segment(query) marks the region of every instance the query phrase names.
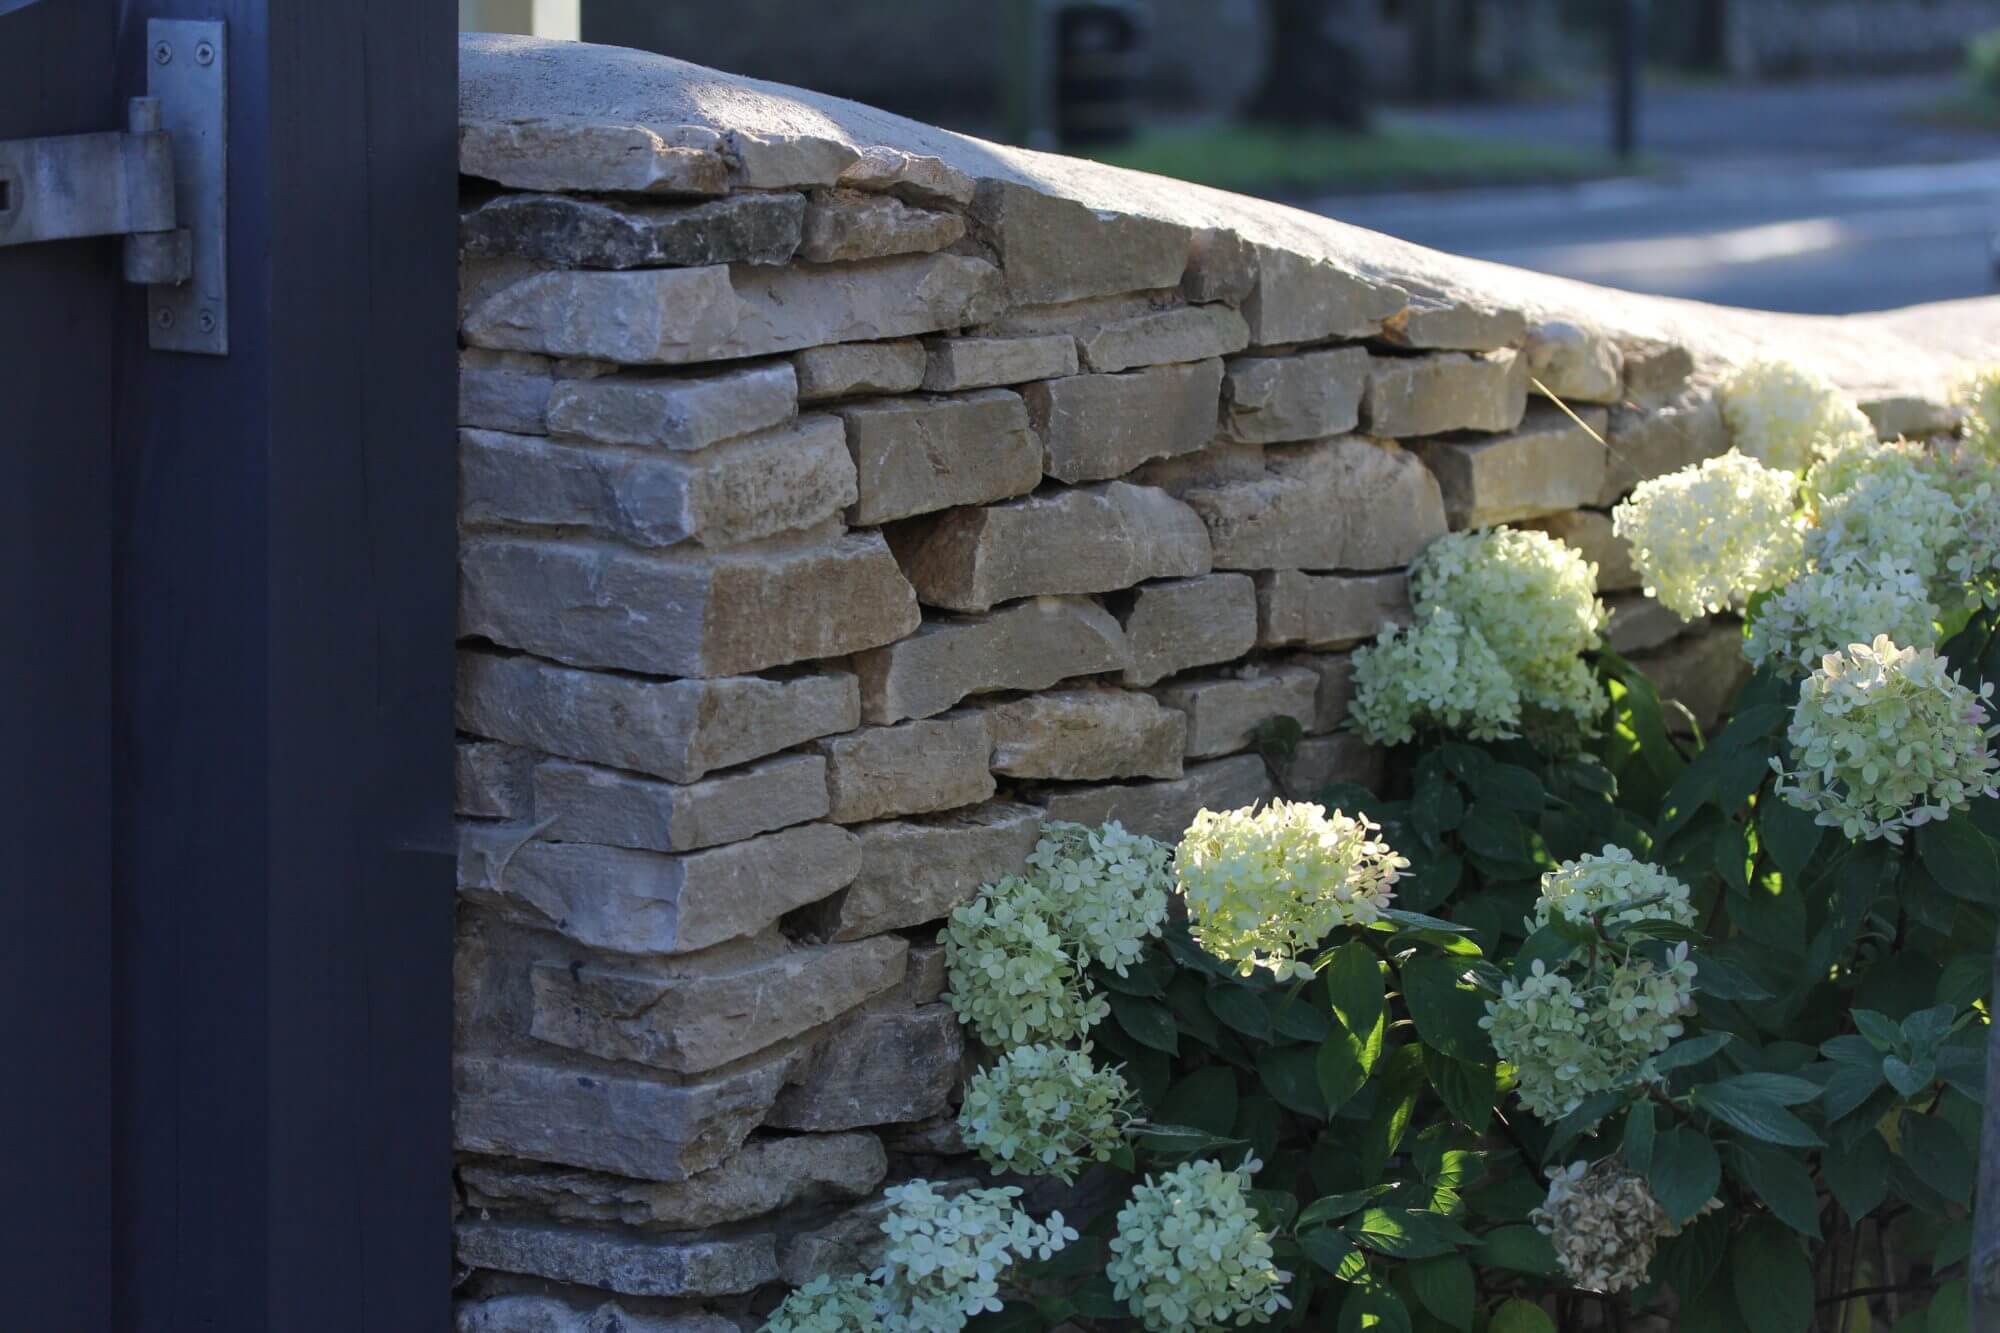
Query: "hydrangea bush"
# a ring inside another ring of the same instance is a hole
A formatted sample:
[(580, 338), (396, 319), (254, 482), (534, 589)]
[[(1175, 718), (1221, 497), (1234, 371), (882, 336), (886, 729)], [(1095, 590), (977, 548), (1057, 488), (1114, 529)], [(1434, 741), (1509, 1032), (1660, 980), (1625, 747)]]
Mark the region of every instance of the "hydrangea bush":
[(1970, 389), (1963, 439), (1882, 444), (1862, 437), (1861, 415), (1813, 377), (1766, 366), (1734, 378), (1725, 396), (1736, 452), (1641, 488), (1619, 517), (1663, 601), (1744, 611), (1751, 677), (1714, 735), (1675, 734), (1653, 685), (1604, 645), (1593, 570), (1535, 533), (1462, 533), (1438, 543), (1412, 574), (1415, 622), (1355, 654), (1355, 729), (1392, 748), (1382, 791), (1338, 786), (1259, 809), (1202, 812), (1172, 848), (1108, 827), (1050, 826), (1022, 874), (989, 885), (945, 927), (950, 1001), (978, 1043), (958, 1128), (995, 1174), (1077, 1192), (1076, 1227), (1015, 1193), (909, 1181), (892, 1189), (879, 1270), (815, 1279), (770, 1316), (776, 1333), (932, 1329), (1180, 1332), (1233, 1327), (1483, 1333), (1656, 1328), (1752, 1333), (1965, 1331), (1969, 1240), (2000, 891), (2000, 802), (1990, 697), (2000, 674), (2000, 517), (1994, 513), (1996, 376)]

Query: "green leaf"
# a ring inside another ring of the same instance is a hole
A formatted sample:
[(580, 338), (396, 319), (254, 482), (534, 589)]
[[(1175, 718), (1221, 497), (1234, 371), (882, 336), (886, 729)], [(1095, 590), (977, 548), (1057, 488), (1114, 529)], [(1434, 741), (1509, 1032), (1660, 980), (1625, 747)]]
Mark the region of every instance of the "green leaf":
[(1544, 1161), (1557, 1159), (1572, 1142), (1595, 1129), (1600, 1122), (1618, 1108), (1625, 1100), (1624, 1093), (1605, 1091), (1590, 1095), (1557, 1122), (1543, 1151)]
[(1348, 1191), (1324, 1196), (1307, 1205), (1300, 1213), (1296, 1224), (1299, 1231), (1338, 1220), (1358, 1211), (1387, 1187), (1378, 1186), (1367, 1190)]
[(1100, 1273), (1088, 1279), (1072, 1291), (1071, 1295), (1079, 1314), (1091, 1319), (1109, 1319), (1125, 1317), (1130, 1314), (1126, 1302), (1119, 1300), (1109, 1277)]
[(1319, 1085), (1316, 1074), (1317, 1048), (1298, 1045), (1261, 1048), (1257, 1054), (1256, 1065), (1265, 1090), (1286, 1109), (1317, 1119), (1326, 1119), (1329, 1115), (1329, 1105)]
[(1812, 1268), (1797, 1239), (1770, 1219), (1753, 1218), (1738, 1232), (1730, 1247), (1730, 1263), (1734, 1294), (1746, 1324), (1757, 1333), (1806, 1333), (1812, 1322), (1815, 1292)]
[(1441, 1214), (1414, 1210), (1398, 1210), (1370, 1207), (1343, 1226), (1343, 1230), (1358, 1243), (1378, 1252), (1398, 1259), (1421, 1259), (1455, 1252), (1457, 1242), (1451, 1233), (1455, 1228)]
[(1693, 951), (1692, 957), (1697, 966), (1696, 991), (1726, 1001), (1754, 1002), (1772, 998), (1772, 992), (1734, 962), (1699, 951)]
[(1695, 1105), (1738, 1131), (1764, 1141), (1792, 1147), (1823, 1147), (1823, 1140), (1802, 1121), (1769, 1096), (1729, 1087), (1725, 1084), (1698, 1085), (1692, 1092)]
[(1651, 1164), (1656, 1135), (1655, 1107), (1651, 1101), (1641, 1100), (1633, 1105), (1628, 1112), (1622, 1141), (1621, 1154), (1630, 1170), (1643, 1175)]
[(1732, 1034), (1725, 1032), (1711, 1032), (1679, 1041), (1654, 1058), (1653, 1063), (1656, 1070), (1663, 1073), (1699, 1064), (1715, 1054), (1728, 1044)]
[(1760, 799), (1757, 809), (1757, 825), (1763, 850), (1773, 859), (1786, 883), (1798, 882), (1821, 843), (1827, 830), (1816, 822), (1813, 813), (1798, 808), (1774, 794)]
[(1244, 1194), (1257, 1213), (1259, 1224), (1268, 1234), (1286, 1231), (1299, 1211), (1298, 1199), (1288, 1190), (1274, 1189), (1249, 1189)]
[(1390, 1052), (1381, 1063), (1380, 1086), (1375, 1109), (1360, 1139), (1359, 1157), (1365, 1183), (1374, 1183), (1379, 1180), (1407, 1131), (1424, 1079), (1421, 1045), (1405, 1044)]
[(1256, 1041), (1267, 1042), (1272, 1039), (1273, 1033), (1269, 1011), (1256, 993), (1245, 987), (1233, 985), (1211, 987), (1207, 996), (1207, 1003), (1212, 1013), (1226, 1026)]
[(1462, 935), (1471, 933), (1471, 928), (1460, 923), (1414, 911), (1398, 908), (1383, 909), (1380, 915), (1382, 920), (1414, 929), (1441, 932), (1447, 934)]
[(1945, 891), (1959, 898), (1990, 905), (1996, 900), (1996, 889), (2000, 887), (2000, 862), (1993, 843), (1967, 819), (1948, 818), (1940, 822), (1925, 824), (1916, 830), (1917, 851), (1925, 867)]
[(1173, 1014), (1164, 1005), (1131, 996), (1114, 993), (1108, 997), (1111, 1011), (1120, 1028), (1137, 1042), (1170, 1055), (1178, 1055), (1177, 1027)]
[(1384, 1285), (1357, 1286), (1347, 1294), (1341, 1305), (1338, 1326), (1339, 1333), (1412, 1333), (1412, 1322), (1407, 1308), (1396, 1294)]
[(1440, 1052), (1425, 1048), (1423, 1058), (1425, 1070), (1431, 1084), (1454, 1119), (1476, 1134), (1484, 1132), (1501, 1093), (1497, 1066), (1490, 1064), (1472, 1064), (1454, 1059)]
[(1973, 1155), (1954, 1128), (1942, 1118), (1930, 1115), (1905, 1114), (1901, 1119), (1900, 1131), (1901, 1154), (1919, 1180), (1950, 1201), (1961, 1204), (1969, 1203), (1976, 1167)]
[(1165, 1122), (1190, 1126), (1218, 1136), (1228, 1136), (1234, 1131), (1238, 1106), (1238, 1092), (1235, 1072), (1227, 1066), (1212, 1065), (1190, 1073), (1170, 1088), (1154, 1112)]
[(1007, 1302), (1000, 1310), (981, 1314), (967, 1321), (965, 1327), (967, 1333), (1040, 1333), (1049, 1326), (1041, 1314), (1032, 1304), (1024, 1302)]
[(1461, 964), (1445, 958), (1415, 958), (1404, 964), (1401, 971), (1404, 997), (1423, 1043), (1453, 1058), (1478, 1065), (1493, 1059), (1491, 1044), (1479, 1020), (1485, 1016), (1485, 1000), (1480, 992), (1459, 980), (1465, 970)]
[(1540, 812), (1547, 802), (1547, 794), (1539, 777), (1529, 769), (1514, 764), (1494, 763), (1472, 778), (1470, 783), (1476, 802), (1486, 802), (1524, 814), (1532, 815)]
[(1357, 1247), (1351, 1239), (1338, 1229), (1322, 1227), (1302, 1232), (1298, 1237), (1298, 1244), (1309, 1260), (1336, 1277), (1344, 1276), (1343, 1271), (1350, 1257), (1356, 1255)]
[(1882, 1066), (1883, 1074), (1902, 1096), (1908, 1098), (1916, 1097), (1930, 1087), (1937, 1077), (1935, 1061), (1911, 1062), (1893, 1054), (1883, 1057)]
[(1140, 1146), (1151, 1152), (1169, 1156), (1186, 1156), (1211, 1153), (1233, 1148), (1241, 1149), (1248, 1146), (1242, 1139), (1214, 1135), (1197, 1127), (1165, 1123), (1147, 1123), (1134, 1131)]
[(1425, 1260), (1411, 1264), (1405, 1271), (1418, 1302), (1437, 1319), (1453, 1328), (1468, 1332), (1472, 1329), (1477, 1299), (1476, 1284), (1470, 1264), (1462, 1257), (1454, 1255)]
[(1819, 1173), (1850, 1222), (1857, 1222), (1874, 1211), (1886, 1196), (1890, 1150), (1878, 1131), (1871, 1128), (1854, 1143), (1838, 1152), (1830, 1151), (1822, 1155)]
[(1954, 1279), (1938, 1288), (1934, 1294), (1925, 1316), (1924, 1333), (1973, 1333), (1970, 1287), (1965, 1279)]
[(1706, 1093), (1724, 1089), (1770, 1100), (1782, 1106), (1793, 1106), (1817, 1100), (1821, 1093), (1820, 1086), (1810, 1080), (1790, 1075), (1765, 1072), (1750, 1072), (1729, 1077), (1704, 1086)]
[(1869, 1009), (1855, 1008), (1851, 1015), (1861, 1036), (1879, 1051), (1888, 1052), (1898, 1047), (1902, 1041), (1902, 1030), (1900, 1024), (1882, 1013)]
[(1457, 827), (1465, 812), (1465, 803), (1455, 783), (1445, 776), (1440, 768), (1432, 767), (1419, 778), (1412, 791), (1410, 805), (1411, 823), (1432, 846), (1440, 835)]
[(1781, 1222), (1809, 1239), (1820, 1239), (1818, 1198), (1811, 1173), (1802, 1159), (1781, 1149), (1758, 1144), (1738, 1143), (1733, 1146), (1733, 1157), (1738, 1174)]
[(1678, 1126), (1660, 1133), (1656, 1138), (1647, 1180), (1655, 1199), (1676, 1223), (1684, 1222), (1716, 1195), (1721, 1182), (1721, 1164), (1713, 1145), (1706, 1136), (1689, 1126)]
[(1715, 833), (1713, 847), (1714, 867), (1728, 886), (1741, 894), (1749, 889), (1748, 844), (1743, 827), (1733, 823), (1725, 823)]
[(1496, 1268), (1542, 1276), (1553, 1276), (1560, 1272), (1560, 1266), (1549, 1238), (1532, 1225), (1516, 1224), (1499, 1227), (1484, 1234), (1473, 1252), (1473, 1260), (1480, 1268)]
[(1374, 1055), (1379, 1053), (1385, 1030), (1384, 1020), (1378, 1016), (1376, 1028), (1369, 1042), (1362, 1042), (1340, 1027), (1319, 1047), (1315, 1059), (1315, 1075), (1328, 1112), (1338, 1112), (1367, 1082)]
[(1324, 1040), (1332, 1033), (1331, 1015), (1317, 1004), (1317, 998), (1299, 986), (1288, 990), (1265, 992), (1264, 999), (1276, 1034), (1280, 1037), (1315, 1044)]
[(1720, 1209), (1686, 1224), (1677, 1235), (1662, 1242), (1652, 1268), (1652, 1276), (1669, 1285), (1686, 1301), (1698, 1295), (1706, 1288), (1722, 1265), (1730, 1237), (1730, 1224)]
[(1368, 946), (1358, 941), (1351, 941), (1332, 950), (1322, 971), (1333, 1013), (1350, 1033), (1365, 1034), (1375, 1029), (1384, 1009), (1384, 983), (1380, 963)]
[(1516, 814), (1495, 803), (1482, 801), (1472, 804), (1459, 828), (1459, 835), (1467, 849), (1480, 856), (1504, 865), (1525, 867), (1531, 859), (1526, 829)]
[(1285, 1113), (1271, 1097), (1259, 1093), (1241, 1097), (1233, 1130), (1234, 1136), (1250, 1143), (1253, 1154), (1261, 1161), (1270, 1161), (1277, 1150), (1285, 1125)]
[(1519, 1297), (1508, 1300), (1495, 1310), (1488, 1325), (1488, 1333), (1557, 1333), (1556, 1325), (1540, 1307)]

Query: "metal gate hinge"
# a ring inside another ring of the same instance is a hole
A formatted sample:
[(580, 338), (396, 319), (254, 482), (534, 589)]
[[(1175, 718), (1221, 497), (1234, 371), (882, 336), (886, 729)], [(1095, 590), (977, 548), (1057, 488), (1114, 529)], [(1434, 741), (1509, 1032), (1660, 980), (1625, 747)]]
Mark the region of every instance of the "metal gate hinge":
[(226, 26), (220, 21), (154, 20), (148, 24), (148, 96), (131, 98), (127, 130), (0, 142), (0, 246), (105, 236), (123, 237), (125, 279), (148, 287), (149, 344), (156, 349), (216, 354), (227, 353), (226, 138)]

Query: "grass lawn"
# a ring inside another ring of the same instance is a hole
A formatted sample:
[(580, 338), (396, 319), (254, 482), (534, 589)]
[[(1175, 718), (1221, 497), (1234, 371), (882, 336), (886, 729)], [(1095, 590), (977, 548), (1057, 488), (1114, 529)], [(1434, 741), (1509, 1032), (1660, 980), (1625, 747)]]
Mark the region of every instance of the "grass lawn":
[(1360, 135), (1327, 129), (1293, 130), (1233, 123), (1143, 131), (1133, 143), (1094, 150), (1089, 155), (1113, 164), (1239, 192), (1295, 197), (1317, 193), (1570, 181), (1631, 171), (1611, 155), (1546, 144), (1461, 135), (1397, 123), (1384, 116), (1375, 132)]

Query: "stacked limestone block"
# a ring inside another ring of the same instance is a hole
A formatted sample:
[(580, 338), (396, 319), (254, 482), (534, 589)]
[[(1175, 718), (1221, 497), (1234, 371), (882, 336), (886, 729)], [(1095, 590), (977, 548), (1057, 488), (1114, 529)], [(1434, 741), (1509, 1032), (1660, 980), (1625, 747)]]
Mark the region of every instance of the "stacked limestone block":
[[(951, 1124), (967, 1052), (943, 991), (938, 922), (984, 884), (1021, 867), (1045, 820), (1107, 821), (1173, 841), (1195, 811), (1378, 778), (1381, 756), (1345, 731), (1352, 647), (1410, 615), (1404, 567), (1447, 528), (1524, 522), (1552, 531), (1598, 562), (1617, 644), (1709, 711), (1736, 670), (1735, 628), (1685, 625), (1645, 599), (1605, 512), (1633, 484), (1724, 449), (1721, 421), (1687, 354), (1443, 297), (1217, 231), (1090, 209), (1007, 178), (976, 179), (934, 158), (813, 141), (745, 143), (577, 121), (465, 125), (459, 810), (462, 826), (456, 1099), (462, 1330), (484, 1333), (710, 1333), (754, 1324), (784, 1285), (867, 1262), (884, 1180), (912, 1173), (972, 1175)], [(1282, 716), (1307, 734), (1288, 770), (1274, 775), (1252, 749), (1259, 725)]]

